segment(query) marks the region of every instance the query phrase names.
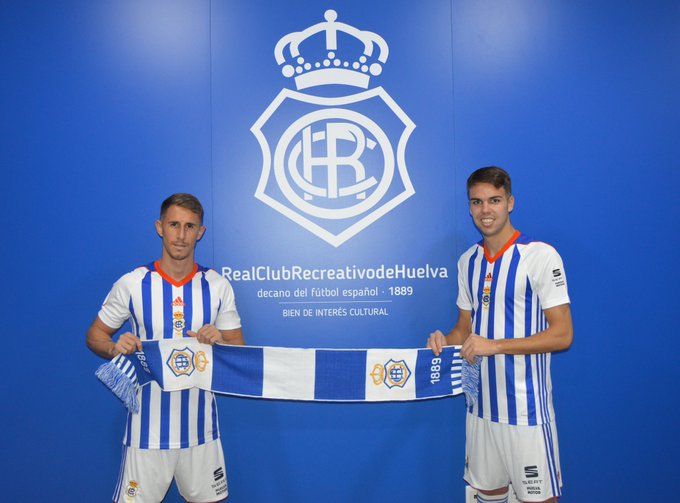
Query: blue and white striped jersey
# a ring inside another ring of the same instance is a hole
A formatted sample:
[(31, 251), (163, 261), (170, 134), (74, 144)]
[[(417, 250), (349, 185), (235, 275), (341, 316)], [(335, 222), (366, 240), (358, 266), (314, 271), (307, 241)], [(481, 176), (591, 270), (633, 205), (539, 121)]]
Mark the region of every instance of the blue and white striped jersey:
[[(187, 330), (196, 331), (206, 324), (211, 324), (222, 331), (241, 327), (240, 318), (236, 309), (234, 293), (228, 281), (213, 270), (195, 265), (193, 273), (178, 283), (164, 273), (157, 262), (136, 269), (117, 280), (97, 316), (108, 326), (119, 329), (128, 319), (132, 327), (131, 331), (143, 341), (186, 337)], [(219, 438), (219, 429), (215, 399), (212, 393), (196, 389), (173, 392), (163, 392), (157, 384), (153, 383), (139, 390), (140, 413), (128, 414), (126, 430), (123, 442), (126, 446), (147, 449), (171, 449), (195, 446)]]
[[(548, 327), (543, 310), (570, 302), (562, 260), (556, 250), (545, 243), (534, 241), (517, 232), (496, 257), (489, 257), (482, 242), (475, 244), (462, 255), (458, 263), (458, 308), (472, 312), (472, 332), (489, 339), (507, 339), (528, 337)], [(550, 366), (551, 354), (530, 355), (498, 355), (482, 358), (479, 397), (471, 412), (487, 420), (516, 425), (539, 425), (554, 420)]]

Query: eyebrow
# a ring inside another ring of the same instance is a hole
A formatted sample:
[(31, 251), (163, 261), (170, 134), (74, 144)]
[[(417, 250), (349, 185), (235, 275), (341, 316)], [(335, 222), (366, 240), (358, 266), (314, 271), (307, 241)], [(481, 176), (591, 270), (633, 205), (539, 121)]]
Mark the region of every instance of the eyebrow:
[[(506, 196), (500, 195), (495, 195), (486, 199), (488, 201), (490, 201), (496, 199), (501, 199)], [(481, 201), (485, 200), (482, 198), (476, 197), (478, 198), (469, 198), (469, 202)]]

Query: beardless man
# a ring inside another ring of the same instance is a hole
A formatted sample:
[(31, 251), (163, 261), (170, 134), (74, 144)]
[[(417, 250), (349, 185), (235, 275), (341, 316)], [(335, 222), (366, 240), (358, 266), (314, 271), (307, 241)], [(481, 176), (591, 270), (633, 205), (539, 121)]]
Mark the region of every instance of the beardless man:
[(479, 394), (476, 404), (468, 409), (466, 420), (466, 447), (465, 480), (478, 491), (478, 502), (507, 502), (510, 483), (520, 500), (527, 502), (550, 502), (559, 498), (562, 488), (550, 369), (551, 353), (567, 349), (572, 343), (573, 331), (565, 273), (561, 258), (553, 247), (523, 235), (512, 227), (510, 216), (515, 204), (509, 174), (497, 167), (486, 167), (472, 173), (467, 182), (470, 216), (483, 239), (465, 252), (458, 261), (458, 321), (447, 335), (437, 331), (430, 335), (427, 345), (437, 356), (445, 345), (462, 345), (461, 356), (471, 362), (481, 358)]
[[(205, 232), (203, 224), (203, 209), (198, 199), (189, 194), (174, 194), (161, 203), (160, 219), (154, 224), (162, 243), (161, 258), (154, 263), (139, 267), (120, 278), (113, 286), (87, 333), (87, 346), (100, 357), (110, 359), (121, 353), (127, 355), (142, 350), (142, 341), (192, 337), (205, 344), (221, 343), (243, 345), (244, 341), (232, 287), (227, 280), (214, 271), (198, 265), (194, 260), (195, 247)], [(162, 501), (174, 477), (180, 493), (187, 501), (198, 503), (223, 501), (228, 494), (222, 446), (219, 440), (219, 429), (215, 399), (211, 392), (195, 389), (165, 393), (153, 382), (138, 391), (140, 413), (129, 413), (127, 419), (120, 476), (114, 492), (113, 502), (156, 503)], [(128, 320), (132, 331), (123, 333), (114, 342), (113, 337)]]

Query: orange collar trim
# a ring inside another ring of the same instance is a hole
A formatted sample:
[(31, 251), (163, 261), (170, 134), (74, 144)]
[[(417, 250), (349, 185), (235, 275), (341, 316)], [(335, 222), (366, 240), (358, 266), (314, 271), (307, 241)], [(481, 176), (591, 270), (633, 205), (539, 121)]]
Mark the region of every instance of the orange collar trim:
[(494, 262), (504, 254), (516, 241), (519, 237), (521, 233), (519, 231), (515, 231), (515, 232), (508, 241), (494, 257), (491, 257), (488, 252), (486, 245), (486, 242), (484, 242), (484, 254), (487, 262), (492, 263)]
[(176, 287), (181, 287), (185, 285), (191, 281), (195, 275), (198, 270), (198, 264), (194, 263), (193, 269), (186, 277), (179, 281), (175, 280), (162, 270), (160, 266), (160, 259), (154, 263), (154, 266), (159, 275), (166, 281)]

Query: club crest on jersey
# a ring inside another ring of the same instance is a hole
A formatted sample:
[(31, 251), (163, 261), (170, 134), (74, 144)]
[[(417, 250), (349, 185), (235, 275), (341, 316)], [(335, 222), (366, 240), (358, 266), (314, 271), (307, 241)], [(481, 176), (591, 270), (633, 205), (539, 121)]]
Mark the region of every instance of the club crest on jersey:
[(415, 125), (405, 113), (382, 87), (369, 88), (371, 78), (380, 75), (389, 53), (389, 46), (380, 35), (337, 21), (337, 12), (328, 9), (324, 15), (325, 21), (283, 36), (275, 46), (274, 55), (284, 77), (292, 79), (295, 90), (284, 87), (251, 128), (262, 149), (263, 166), (255, 197), (336, 248), (385, 215), (415, 193), (406, 169), (405, 158), (406, 145)]
[(390, 358), (384, 365), (376, 364), (370, 374), (375, 385), (380, 385), (381, 383), (390, 388), (396, 387), (403, 388), (408, 381), (411, 375), (411, 372), (404, 359), (396, 361)]
[(173, 329), (177, 335), (181, 335), (185, 327), (184, 313), (181, 311), (174, 311), (173, 314)]
[(488, 308), (490, 303), (491, 293), (491, 286), (493, 279), (492, 273), (488, 273), (485, 278), (484, 283), (482, 294), (482, 303), (484, 308)]

